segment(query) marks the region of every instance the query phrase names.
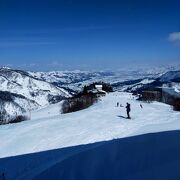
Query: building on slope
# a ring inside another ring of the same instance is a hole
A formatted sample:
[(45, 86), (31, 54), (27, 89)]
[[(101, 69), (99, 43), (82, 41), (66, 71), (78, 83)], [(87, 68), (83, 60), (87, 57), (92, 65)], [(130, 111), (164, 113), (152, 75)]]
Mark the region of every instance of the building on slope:
[(153, 101), (157, 101), (165, 103), (173, 106), (174, 110), (180, 111), (180, 93), (176, 92), (173, 88), (165, 87), (161, 87), (157, 88), (147, 89), (142, 92), (141, 97), (140, 99), (144, 101), (148, 101), (149, 102)]

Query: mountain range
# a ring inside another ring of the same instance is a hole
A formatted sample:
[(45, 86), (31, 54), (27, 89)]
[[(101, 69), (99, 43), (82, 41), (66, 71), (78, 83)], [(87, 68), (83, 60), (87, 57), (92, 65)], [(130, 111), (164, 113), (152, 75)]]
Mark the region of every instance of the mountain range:
[(124, 70), (120, 71), (101, 71), (97, 72), (89, 71), (82, 71), (78, 70), (74, 71), (62, 71), (40, 72), (31, 72), (8, 68), (6, 67), (0, 69), (0, 106), (1, 112), (4, 112), (10, 116), (23, 114), (50, 104), (54, 104), (72, 96), (74, 94), (81, 90), (84, 85), (87, 85), (93, 82), (103, 81), (104, 82), (110, 83), (115, 91), (125, 91), (130, 92), (142, 90), (148, 87), (160, 87), (158, 86), (172, 87), (176, 92), (180, 92), (180, 71), (166, 71), (162, 72), (154, 71), (138, 71), (128, 71)]

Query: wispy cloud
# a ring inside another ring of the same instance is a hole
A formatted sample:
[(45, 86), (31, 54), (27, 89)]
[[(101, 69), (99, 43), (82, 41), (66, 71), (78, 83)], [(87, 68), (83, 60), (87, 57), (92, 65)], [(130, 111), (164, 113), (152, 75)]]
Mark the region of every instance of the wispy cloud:
[(69, 27), (49, 28), (46, 27), (42, 29), (17, 29), (9, 30), (3, 31), (5, 30), (0, 30), (0, 35), (1, 37), (8, 36), (17, 36), (34, 35), (42, 35), (58, 33), (63, 32), (76, 32), (80, 31), (80, 32), (84, 31), (99, 30), (103, 30), (115, 28), (119, 28), (121, 26), (105, 25), (100, 26), (94, 25), (90, 26), (83, 26)]
[(31, 46), (46, 45), (52, 45), (57, 43), (54, 42), (35, 42), (37, 41), (33, 42), (30, 42), (26, 41), (28, 42), (15, 41), (11, 42), (7, 41), (8, 42), (0, 42), (0, 47), (18, 47), (27, 46)]
[(180, 32), (173, 32), (169, 34), (168, 40), (171, 42), (175, 43), (176, 44), (180, 44)]

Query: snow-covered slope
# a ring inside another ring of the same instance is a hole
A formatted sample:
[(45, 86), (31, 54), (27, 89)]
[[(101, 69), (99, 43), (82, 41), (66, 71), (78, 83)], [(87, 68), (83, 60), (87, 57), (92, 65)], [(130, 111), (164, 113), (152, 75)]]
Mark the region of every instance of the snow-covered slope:
[[(135, 135), (139, 129), (153, 125), (161, 125), (162, 131), (172, 129), (180, 129), (180, 112), (174, 112), (170, 106), (157, 102), (150, 104), (143, 103), (143, 108), (140, 108), (140, 102), (133, 99), (131, 95), (126, 93), (113, 93), (109, 94), (96, 104), (89, 108), (75, 113), (64, 114), (60, 114), (60, 104), (54, 104), (33, 112), (31, 121), (25, 121), (18, 124), (0, 126), (0, 140), (1, 142), (0, 157), (3, 157), (40, 151), (77, 145), (90, 143)], [(116, 107), (117, 100), (123, 105), (130, 101), (132, 107), (131, 120), (126, 120), (126, 114), (125, 107), (118, 108)], [(156, 132), (156, 126), (149, 128), (146, 132)], [(140, 131), (136, 134), (140, 134)]]
[[(12, 116), (21, 115), (25, 113), (29, 113), (30, 110), (34, 110), (40, 106), (34, 101), (26, 98), (24, 96), (13, 93), (12, 93), (5, 91), (0, 91), (0, 108), (2, 113), (3, 109), (6, 113), (6, 117), (7, 115)], [(7, 117), (6, 120), (7, 121), (8, 121)]]
[[(122, 138), (136, 135), (169, 130), (180, 130), (180, 113), (173, 111), (171, 107), (168, 105), (156, 102), (150, 104), (148, 103), (142, 103), (143, 108), (140, 107), (140, 102), (134, 99), (132, 95), (127, 93), (122, 93), (114, 92), (116, 93), (111, 93), (102, 98), (99, 102), (87, 109), (78, 112), (66, 114), (60, 114), (61, 103), (50, 105), (39, 110), (32, 112), (32, 121), (26, 121), (16, 124), (11, 124), (0, 126), (0, 140), (1, 144), (0, 153), (0, 158), (12, 156), (17, 156), (17, 160), (11, 162), (10, 158), (0, 160), (0, 162), (4, 162), (0, 166), (0, 171), (5, 173), (9, 179), (31, 179), (35, 177), (37, 178), (41, 177), (42, 179), (50, 176), (44, 176), (43, 171), (46, 175), (50, 171), (55, 171), (54, 167), (60, 168), (62, 162), (64, 168), (65, 166), (63, 162), (67, 159), (66, 163), (73, 161), (67, 160), (74, 154), (99, 146), (100, 145), (85, 146), (76, 150), (72, 150), (70, 147), (67, 151), (65, 149), (59, 152), (55, 150), (61, 148), (110, 140), (113, 139)], [(124, 106), (128, 101), (131, 105), (131, 115), (132, 119), (126, 119), (126, 114), (125, 107), (116, 107), (117, 101)], [(22, 156), (22, 161), (17, 155), (46, 151), (47, 149), (50, 153), (43, 152), (39, 154), (29, 155)], [(22, 162), (16, 167), (13, 163), (18, 161)], [(75, 158), (82, 157), (80, 156), (74, 156)], [(31, 156), (30, 160), (27, 156)], [(54, 150), (52, 152), (48, 150)]]
[[(170, 132), (165, 132), (149, 134), (126, 138), (108, 141), (107, 142), (95, 143), (90, 145), (73, 147), (72, 148), (60, 149), (52, 151), (48, 151), (43, 153), (38, 153), (39, 157), (46, 157), (51, 155), (51, 159), (58, 157), (55, 161), (54, 165), (51, 165), (40, 172), (32, 172), (32, 176), (34, 180), (47, 180), (51, 179), (53, 180), (57, 179), (74, 180), (102, 180), (153, 180), (180, 180), (180, 175), (178, 167), (179, 166), (180, 158), (179, 154), (180, 144), (178, 143), (180, 136), (180, 131), (172, 131)], [(26, 155), (23, 159), (24, 165), (28, 158), (34, 158), (39, 159), (34, 155)], [(22, 158), (21, 156), (14, 159), (14, 161)], [(13, 158), (10, 158), (9, 161), (12, 162)], [(23, 176), (27, 178), (27, 175)], [(67, 153), (69, 150), (69, 154)]]
[(162, 75), (159, 79), (161, 82), (169, 82), (174, 81), (174, 82), (178, 81), (179, 83), (180, 79), (180, 71), (170, 71)]
[(3, 91), (8, 91), (13, 93), (20, 94), (24, 96), (29, 99), (36, 101), (41, 106), (49, 104), (49, 97), (47, 96), (58, 96), (58, 95), (63, 97), (66, 96), (66, 98), (69, 94), (64, 89), (55, 87), (53, 85), (41, 80), (35, 78), (31, 76), (27, 73), (23, 71), (8, 69), (0, 69), (0, 80), (1, 86), (0, 90)]
[(173, 86), (173, 87), (175, 91), (176, 92), (180, 93), (180, 83), (175, 83)]
[[(0, 140), (1, 144), (0, 153), (0, 158), (19, 155), (36, 152), (84, 144), (86, 144), (120, 138), (146, 133), (180, 129), (180, 113), (172, 110), (170, 106), (157, 102), (150, 104), (143, 103), (143, 108), (140, 108), (140, 102), (134, 99), (131, 94), (125, 93), (111, 93), (101, 99), (98, 103), (87, 109), (75, 113), (65, 114), (60, 114), (60, 109), (61, 103), (48, 106), (39, 110), (32, 112), (32, 121), (26, 121), (16, 124), (11, 124), (0, 126)], [(36, 157), (25, 160), (26, 155), (21, 162), (25, 163), (17, 167), (10, 163), (11, 161), (7, 159), (7, 163), (2, 163), (6, 166), (1, 166), (1, 171), (5, 172), (10, 179), (31, 179), (34, 177), (47, 177), (40, 173), (46, 171), (51, 170), (54, 166), (59, 164), (65, 158), (75, 153), (87, 150), (89, 148), (96, 146), (97, 145), (91, 145), (74, 151), (68, 150), (67, 152), (62, 150), (62, 154), (57, 155), (56, 152), (49, 152), (48, 156), (39, 156), (35, 154)], [(131, 103), (132, 112), (131, 113), (132, 119), (129, 120), (125, 118), (126, 114), (125, 107), (116, 107), (117, 100), (123, 105), (125, 105), (127, 101)]]
[[(29, 103), (28, 108), (33, 109), (38, 107), (39, 106), (44, 106), (62, 99), (65, 97), (69, 97), (70, 96), (68, 92), (64, 89), (59, 87), (57, 87), (49, 83), (39, 79), (37, 79), (32, 76), (28, 73), (24, 71), (10, 69), (8, 68), (1, 68), (0, 71), (0, 91), (7, 92), (14, 94), (13, 102), (11, 102), (11, 104), (16, 102), (17, 106), (11, 106), (11, 108), (6, 108), (9, 115), (11, 110), (16, 111), (18, 111), (18, 105), (22, 109), (27, 110), (27, 103), (28, 105)], [(5, 99), (4, 102), (5, 106), (10, 106), (10, 104), (5, 104)], [(0, 102), (1, 100), (3, 98), (0, 98)], [(16, 97), (14, 96), (17, 95)]]
[[(13, 180), (54, 180), (60, 179), (67, 180), (102, 180), (118, 180), (116, 179), (130, 180), (134, 179), (141, 180), (150, 180), (154, 179), (161, 180), (180, 180), (179, 166), (180, 158), (179, 153), (180, 145), (179, 141), (180, 135), (180, 131), (167, 131), (165, 132), (153, 133), (108, 141), (90, 144), (64, 148), (17, 156), (0, 159), (0, 174), (0, 178), (4, 179)], [(5, 179), (1, 174), (3, 171)]]

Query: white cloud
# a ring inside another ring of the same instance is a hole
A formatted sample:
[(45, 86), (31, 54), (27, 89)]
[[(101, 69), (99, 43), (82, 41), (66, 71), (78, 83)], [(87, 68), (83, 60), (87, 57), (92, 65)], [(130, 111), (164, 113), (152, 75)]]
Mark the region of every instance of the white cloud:
[(176, 43), (180, 43), (180, 32), (172, 32), (174, 33), (170, 33), (168, 39), (170, 42)]

